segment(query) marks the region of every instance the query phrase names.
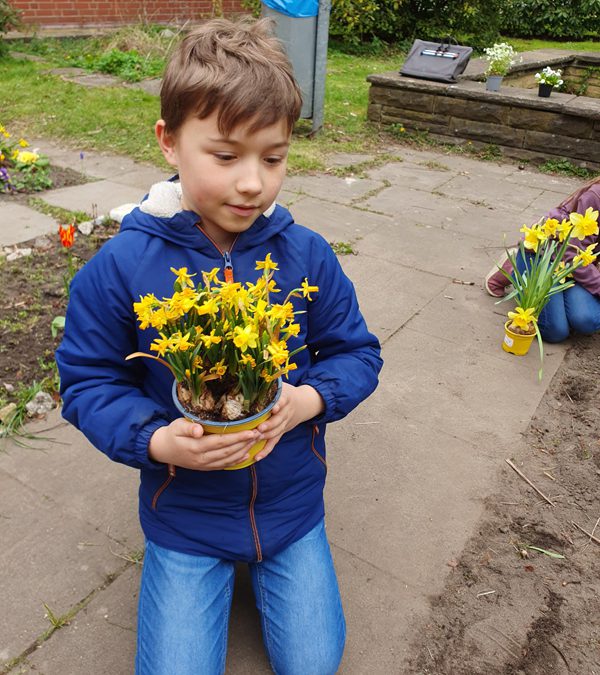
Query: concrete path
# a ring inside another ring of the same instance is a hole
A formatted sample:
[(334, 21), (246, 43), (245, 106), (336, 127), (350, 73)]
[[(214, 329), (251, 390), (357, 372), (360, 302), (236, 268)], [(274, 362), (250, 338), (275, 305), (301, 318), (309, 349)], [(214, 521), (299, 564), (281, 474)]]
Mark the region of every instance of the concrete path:
[[(456, 558), (478, 522), (486, 495), (492, 493), (499, 470), (520, 445), (522, 434), (564, 356), (566, 347), (547, 345), (544, 381), (537, 383), (538, 349), (519, 359), (500, 350), (506, 305), (498, 306), (482, 291), (481, 280), (501, 252), (504, 232), (511, 243), (523, 223), (531, 223), (578, 185), (575, 181), (451, 154), (400, 148), (396, 160), (367, 172), (367, 178), (341, 178), (326, 174), (288, 178), (280, 197), (299, 222), (320, 231), (329, 241), (351, 243), (357, 254), (340, 258), (355, 284), (367, 322), (382, 340), (385, 363), (379, 390), (344, 422), (331, 425), (328, 436), (327, 524), (347, 615), (348, 641), (341, 672), (349, 675), (406, 673), (405, 659), (412, 635), (427, 616), (429, 599), (442, 590), (451, 559)], [(108, 460), (55, 413), (31, 429), (48, 429), (32, 450), (7, 443), (0, 455), (1, 582), (0, 665), (22, 656), (18, 665), (2, 672), (54, 675), (126, 675), (132, 672), (139, 565), (134, 564), (143, 546), (136, 513), (137, 473)], [(113, 156), (87, 155), (84, 169), (96, 182), (43, 194), (45, 201), (67, 208), (104, 212), (124, 201), (137, 201), (162, 171)], [(227, 671), (233, 675), (269, 673), (246, 571), (242, 566), (236, 588)], [(15, 224), (26, 238), (55, 230), (55, 223), (27, 210), (14, 214), (3, 207), (0, 216), (0, 245), (15, 244)], [(78, 167), (79, 155), (39, 140), (36, 144), (57, 163)], [(50, 624), (45, 604), (56, 617), (69, 616), (69, 623), (47, 637)], [(362, 157), (332, 157), (332, 165), (356, 164)]]

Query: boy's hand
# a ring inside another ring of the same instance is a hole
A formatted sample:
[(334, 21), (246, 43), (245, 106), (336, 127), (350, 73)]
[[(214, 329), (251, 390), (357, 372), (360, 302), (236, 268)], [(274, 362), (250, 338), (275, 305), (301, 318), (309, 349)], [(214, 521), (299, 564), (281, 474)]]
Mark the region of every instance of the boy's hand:
[(266, 445), (256, 456), (257, 461), (261, 460), (271, 452), (283, 434), (297, 426), (297, 425), (322, 413), (324, 409), (324, 403), (319, 393), (312, 387), (308, 385), (293, 386), (287, 383), (283, 383), (282, 393), (279, 400), (272, 409), (271, 417), (257, 427), (262, 437), (267, 439)]
[(254, 443), (263, 438), (257, 430), (244, 431), (228, 434), (205, 434), (202, 425), (188, 421), (184, 418), (178, 418), (166, 426), (159, 427), (152, 435), (148, 448), (149, 457), (155, 461), (194, 470), (208, 471), (219, 470), (239, 463), (248, 458), (248, 452)]

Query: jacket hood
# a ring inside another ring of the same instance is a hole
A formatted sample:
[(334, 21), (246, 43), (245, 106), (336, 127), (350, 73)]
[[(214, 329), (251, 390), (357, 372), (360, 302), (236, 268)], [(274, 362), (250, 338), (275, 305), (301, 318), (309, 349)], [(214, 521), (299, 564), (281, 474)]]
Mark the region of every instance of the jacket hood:
[[(181, 209), (181, 189), (179, 183), (172, 179), (154, 184), (139, 206), (135, 208), (122, 220), (120, 232), (131, 230), (141, 231), (153, 237), (158, 237), (177, 245), (198, 250), (214, 246), (210, 239), (199, 230), (202, 220), (197, 213)], [(292, 215), (283, 207), (273, 204), (268, 210), (256, 219), (249, 229), (241, 233), (236, 240), (236, 251), (259, 245), (293, 223)]]

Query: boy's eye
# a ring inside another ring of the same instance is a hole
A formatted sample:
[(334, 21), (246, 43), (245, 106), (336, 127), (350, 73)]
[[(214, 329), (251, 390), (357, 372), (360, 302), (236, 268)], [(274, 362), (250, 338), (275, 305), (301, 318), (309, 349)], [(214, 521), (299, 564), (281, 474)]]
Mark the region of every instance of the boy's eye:
[(235, 159), (235, 155), (228, 153), (215, 153), (214, 155), (216, 159), (226, 162), (231, 161)]
[(283, 160), (284, 158), (280, 156), (274, 156), (270, 157), (266, 157), (264, 161), (268, 164), (271, 165), (275, 165), (280, 164)]

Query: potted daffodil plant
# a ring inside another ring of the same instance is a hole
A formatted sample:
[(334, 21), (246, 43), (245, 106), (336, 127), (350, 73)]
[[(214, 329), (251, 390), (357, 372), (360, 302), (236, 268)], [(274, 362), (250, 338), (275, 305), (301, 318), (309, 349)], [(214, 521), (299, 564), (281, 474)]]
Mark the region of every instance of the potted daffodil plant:
[[(289, 351), (288, 341), (299, 334), (300, 328), (294, 317), (303, 312), (295, 310), (292, 298), (302, 297), (312, 300), (311, 294), (318, 292), (318, 286), (310, 286), (306, 278), (299, 288), (293, 288), (281, 302), (273, 302), (272, 298), (279, 292), (272, 275), (279, 269), (268, 253), (264, 261), (257, 261), (256, 268), (260, 273), (255, 283), (220, 281), (217, 277), (220, 268), (200, 272), (198, 284), (187, 268), (170, 268), (175, 276), (172, 296), (160, 299), (149, 293), (133, 304), (141, 330), (154, 329), (158, 333), (150, 347), (151, 354), (136, 351), (125, 358), (143, 357), (155, 359), (170, 369), (174, 376), (173, 401), (185, 418), (201, 423), (207, 433), (229, 433), (255, 427), (267, 418), (281, 391), (281, 378), (297, 367), (292, 358), (307, 345)], [(250, 459), (235, 468), (249, 465), (266, 442), (260, 440), (250, 452)]]
[[(538, 340), (541, 364), (539, 372), (540, 380), (543, 373), (543, 343), (538, 324), (539, 315), (553, 295), (563, 292), (574, 285), (573, 271), (580, 266), (586, 266), (596, 261), (595, 243), (582, 250), (576, 243), (593, 234), (598, 234), (598, 212), (589, 207), (585, 214), (571, 213), (568, 220), (546, 219), (530, 227), (525, 225), (520, 230), (524, 235), (516, 252), (506, 251), (513, 269), (511, 273), (501, 270), (513, 286), (513, 291), (500, 301), (515, 300), (517, 305), (514, 310), (508, 312), (508, 320), (505, 324), (505, 336), (502, 345), (504, 350), (517, 355), (526, 354), (534, 337)], [(568, 264), (564, 259), (567, 248), (574, 248), (577, 252)], [(517, 258), (524, 262), (519, 270)]]

